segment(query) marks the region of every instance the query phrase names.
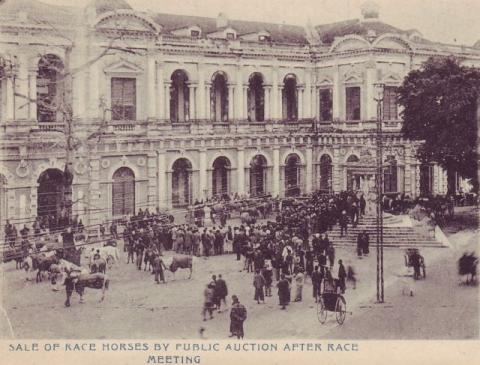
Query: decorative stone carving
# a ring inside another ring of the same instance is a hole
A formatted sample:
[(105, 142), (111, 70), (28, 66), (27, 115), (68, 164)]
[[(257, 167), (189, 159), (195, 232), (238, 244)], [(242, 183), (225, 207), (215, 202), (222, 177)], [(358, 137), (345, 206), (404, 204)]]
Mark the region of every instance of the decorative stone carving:
[(87, 171), (88, 167), (86, 163), (85, 163), (83, 159), (79, 159), (75, 164), (74, 166), (74, 170), (77, 174), (82, 175)]
[(22, 159), (16, 169), (16, 172), (17, 176), (23, 178), (29, 175), (30, 171), (30, 168), (27, 162), (26, 161)]
[(145, 158), (143, 157), (139, 157), (137, 160), (137, 165), (140, 166), (145, 166), (146, 162)]
[(106, 159), (105, 159), (101, 161), (101, 164), (102, 168), (106, 169), (107, 168), (110, 166), (110, 161)]

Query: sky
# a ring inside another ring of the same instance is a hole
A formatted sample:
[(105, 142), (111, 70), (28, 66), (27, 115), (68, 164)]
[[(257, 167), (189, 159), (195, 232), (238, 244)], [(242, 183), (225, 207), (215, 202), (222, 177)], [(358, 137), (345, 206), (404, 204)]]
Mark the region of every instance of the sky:
[[(216, 17), (219, 12), (225, 12), (229, 18), (247, 20), (304, 25), (309, 21), (312, 25), (323, 24), (350, 19), (361, 18), (360, 7), (366, 0), (125, 0), (135, 9), (166, 13)], [(433, 41), (471, 46), (480, 39), (480, 0), (377, 0), (376, 2), (380, 7), (380, 20), (402, 29), (417, 29), (424, 37)], [(84, 6), (92, 0), (39, 0), (46, 3), (77, 6)]]

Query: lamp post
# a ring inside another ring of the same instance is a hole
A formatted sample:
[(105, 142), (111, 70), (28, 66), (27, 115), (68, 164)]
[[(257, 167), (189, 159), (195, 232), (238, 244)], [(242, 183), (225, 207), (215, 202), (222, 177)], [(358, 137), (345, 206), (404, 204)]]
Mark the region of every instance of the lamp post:
[(376, 217), (376, 232), (377, 268), (377, 303), (384, 303), (383, 251), (383, 210), (382, 206), (383, 184), (383, 144), (382, 121), (382, 110), (384, 95), (384, 91), (385, 85), (381, 83), (374, 83), (374, 99), (377, 103), (377, 118), (376, 141), (376, 180), (377, 194)]

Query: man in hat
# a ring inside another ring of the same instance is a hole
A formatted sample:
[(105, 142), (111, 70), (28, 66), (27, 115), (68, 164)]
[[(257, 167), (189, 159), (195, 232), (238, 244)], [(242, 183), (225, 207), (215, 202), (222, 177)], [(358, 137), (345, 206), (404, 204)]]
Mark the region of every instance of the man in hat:
[(347, 235), (348, 222), (348, 218), (347, 214), (345, 210), (343, 210), (340, 216), (339, 221), (341, 232), (341, 237), (343, 237), (345, 231), (345, 235)]
[(243, 323), (247, 317), (247, 311), (245, 307), (239, 301), (238, 297), (234, 294), (232, 297), (232, 306), (230, 314), (230, 331), (231, 333), (229, 337), (237, 336), (238, 339), (244, 339), (244, 334)]
[(153, 271), (155, 275), (155, 281), (158, 285), (160, 283), (159, 278), (164, 284), (165, 282), (164, 271), (162, 270), (166, 270), (166, 268), (161, 258), (161, 254), (157, 253), (156, 253), (154, 258), (153, 261)]

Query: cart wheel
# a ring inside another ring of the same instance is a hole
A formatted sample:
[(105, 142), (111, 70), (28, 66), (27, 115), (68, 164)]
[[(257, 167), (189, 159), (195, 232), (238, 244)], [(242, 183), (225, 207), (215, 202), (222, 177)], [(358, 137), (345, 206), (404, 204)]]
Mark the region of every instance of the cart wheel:
[(336, 319), (337, 321), (340, 325), (344, 323), (346, 316), (346, 303), (344, 298), (342, 297), (344, 296), (339, 296), (337, 299), (335, 309), (336, 315)]
[(317, 317), (320, 323), (323, 324), (326, 322), (327, 318), (327, 311), (326, 309), (322, 298), (319, 298), (318, 302), (317, 303)]

